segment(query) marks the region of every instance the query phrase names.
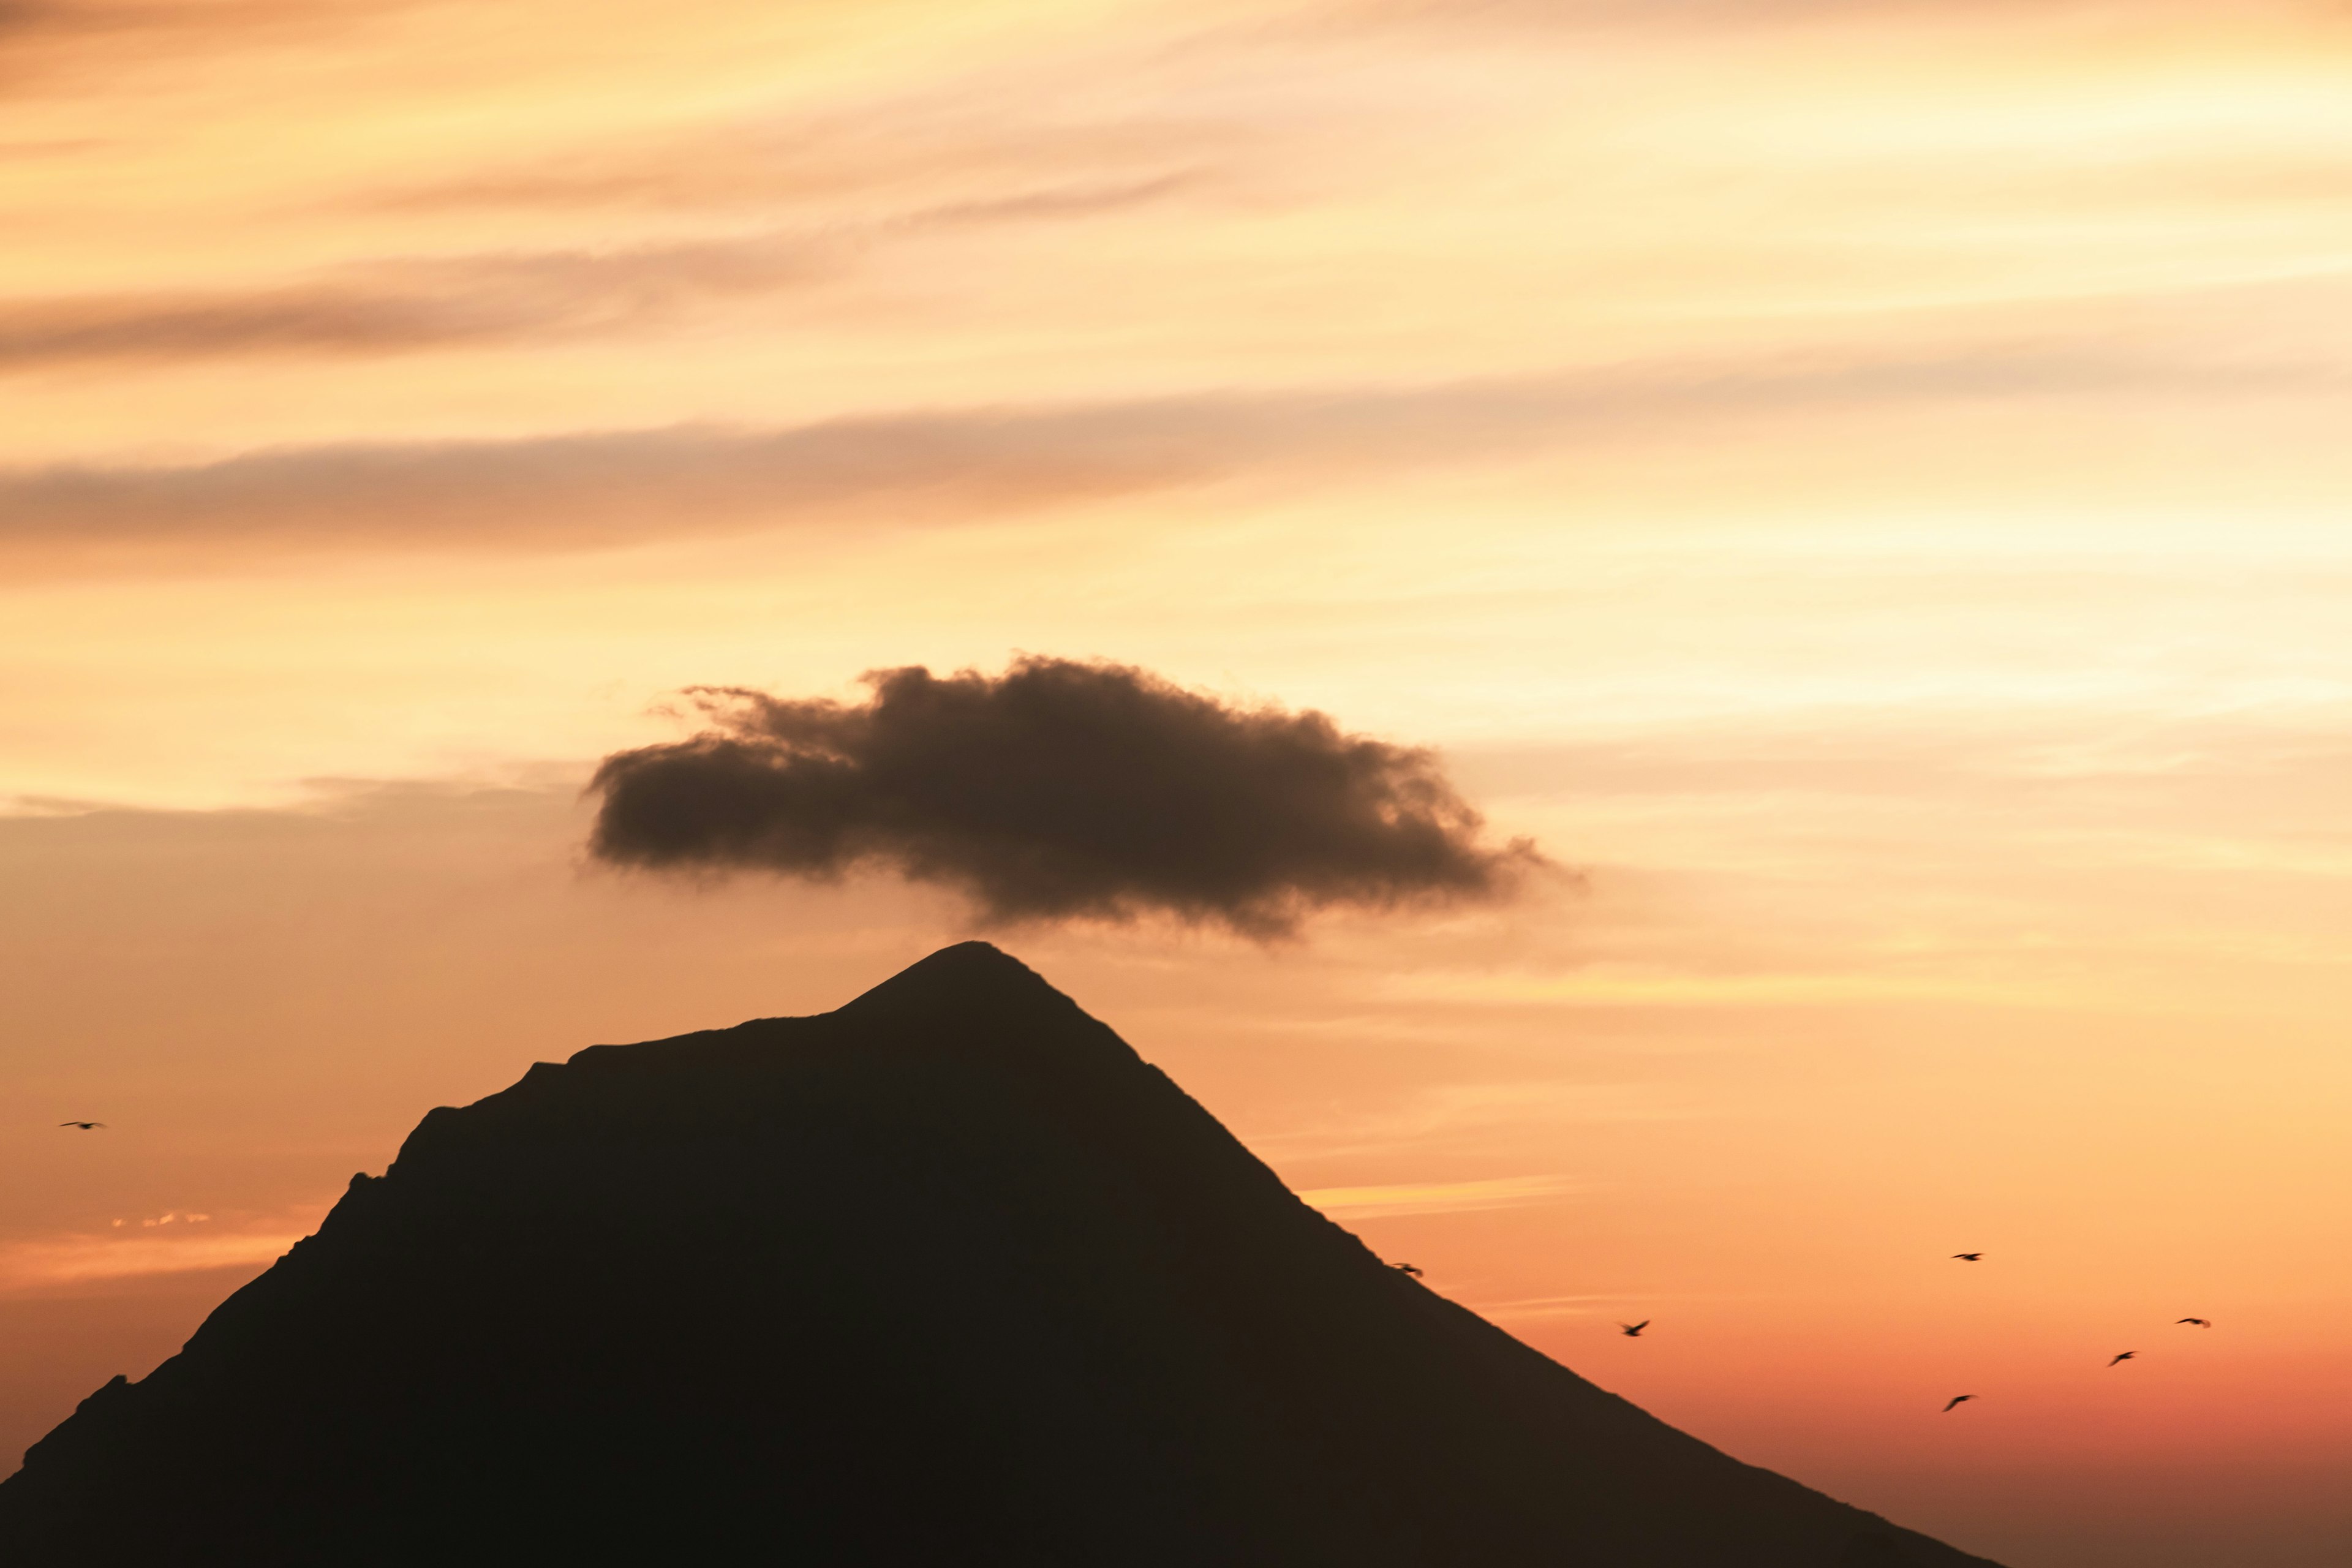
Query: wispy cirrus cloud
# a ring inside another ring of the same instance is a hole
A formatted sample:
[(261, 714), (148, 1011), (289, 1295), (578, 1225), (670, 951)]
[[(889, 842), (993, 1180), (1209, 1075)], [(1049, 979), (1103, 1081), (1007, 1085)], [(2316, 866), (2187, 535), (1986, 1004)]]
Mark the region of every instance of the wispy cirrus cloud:
[[(1357, 0), (1342, 13), (1359, 20), (1416, 21), (1447, 28), (1499, 27), (1563, 31), (1587, 29), (1680, 33), (1694, 29), (1785, 27), (1849, 20), (1889, 27), (1956, 23), (2004, 24), (2077, 15), (2137, 17), (2243, 16), (2248, 0), (2137, 0), (2123, 5), (2113, 0)], [(2269, 10), (2324, 16), (2331, 14), (2326, 0), (2272, 0)]]
[(268, 451), (186, 465), (59, 464), (0, 472), (0, 552), (63, 568), (191, 569), (264, 553), (328, 551), (516, 552), (589, 550), (828, 522), (936, 525), (1258, 476), (1383, 471), (1559, 449), (1633, 432), (1698, 430), (1721, 421), (1851, 409), (2086, 395), (2221, 396), (2343, 391), (2343, 377), (2328, 365), (2281, 363), (2227, 365), (2021, 343), (1906, 357), (1643, 365), (1430, 385), (1218, 392), (1087, 405), (918, 410), (769, 429), (691, 426), (499, 440), (335, 445)]
[(605, 208), (667, 210), (754, 206), (766, 212), (819, 207), (838, 217), (866, 221), (897, 210), (952, 210), (1020, 200), (1021, 191), (1121, 190), (1198, 174), (1213, 164), (1228, 174), (1246, 156), (1262, 162), (1278, 129), (1245, 115), (1119, 102), (1087, 110), (1057, 99), (1055, 113), (1040, 112), (1037, 83), (996, 83), (944, 87), (925, 95), (825, 112), (782, 113), (499, 158), (399, 187), (355, 195), (353, 207), (393, 213)]
[(19, 89), (60, 77), (75, 80), (227, 49), (331, 37), (377, 16), (437, 4), (440, 0), (0, 0), (0, 79)]
[(99, 362), (184, 363), (269, 356), (377, 355), (511, 343), (528, 340), (649, 327), (733, 301), (804, 289), (841, 275), (863, 250), (924, 233), (979, 226), (1067, 220), (1129, 208), (1170, 195), (1185, 183), (1175, 174), (1105, 185), (1045, 186), (955, 201), (895, 216), (852, 231), (790, 231), (604, 250), (572, 250), (397, 259), (338, 268), (293, 281), (237, 289), (167, 290), (0, 300), (0, 374)]
[(1234, 465), (1221, 434), (1242, 415), (1209, 405), (1195, 411), (1181, 405), (1041, 411), (965, 410), (843, 420), (772, 431), (691, 426), (495, 441), (335, 446), (259, 453), (202, 465), (136, 467), (59, 466), (0, 476), (0, 550), (27, 546), (104, 560), (111, 552), (247, 546), (267, 550), (537, 551), (589, 549), (829, 520), (950, 521), (1202, 480)]
[(266, 355), (383, 353), (504, 342), (532, 335), (644, 322), (698, 300), (785, 288), (820, 274), (827, 253), (819, 243), (766, 238), (596, 254), (585, 252), (396, 261), (349, 268), (306, 279), (245, 289), (154, 291), (0, 301), (0, 372), (98, 361), (189, 361)]

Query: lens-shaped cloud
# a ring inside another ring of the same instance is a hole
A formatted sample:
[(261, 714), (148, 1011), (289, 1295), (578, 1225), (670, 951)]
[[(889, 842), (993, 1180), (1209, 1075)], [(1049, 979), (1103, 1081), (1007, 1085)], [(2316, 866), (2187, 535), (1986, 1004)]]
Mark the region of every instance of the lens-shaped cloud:
[(692, 738), (607, 757), (589, 787), (602, 798), (590, 849), (607, 864), (666, 869), (751, 869), (826, 880), (868, 866), (964, 891), (987, 921), (1123, 920), (1157, 913), (1265, 939), (1287, 934), (1318, 909), (1501, 899), (1541, 859), (1528, 841), (1487, 845), (1479, 816), (1454, 792), (1430, 752), (1343, 731), (1323, 713), (1230, 705), (1129, 666), (1027, 657), (996, 678), (969, 670), (943, 679), (919, 666), (869, 673), (866, 703), (789, 700), (736, 688), (694, 691), (710, 727)]

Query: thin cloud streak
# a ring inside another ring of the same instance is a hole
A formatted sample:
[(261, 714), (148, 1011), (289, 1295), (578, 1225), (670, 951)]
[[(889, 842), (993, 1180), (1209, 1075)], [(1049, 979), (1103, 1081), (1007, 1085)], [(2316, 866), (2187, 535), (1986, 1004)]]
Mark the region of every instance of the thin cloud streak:
[(1588, 1189), (1557, 1176), (1531, 1176), (1440, 1184), (1312, 1189), (1298, 1193), (1301, 1201), (1335, 1218), (1355, 1220), (1485, 1211), (1541, 1203)]
[(435, 181), (358, 196), (352, 206), (379, 213), (625, 209), (678, 210), (822, 202), (854, 218), (887, 206), (943, 207), (984, 204), (1010, 189), (1117, 190), (1195, 177), (1203, 165), (1265, 158), (1266, 127), (1203, 116), (1123, 109), (1078, 119), (1038, 116), (1034, 84), (1024, 83), (868, 107), (861, 111), (729, 122), (648, 141), (646, 137), (468, 169)]
[(2342, 390), (2342, 378), (2325, 367), (2279, 363), (2230, 366), (2025, 349), (1832, 364), (1790, 363), (1649, 367), (1419, 387), (1203, 395), (1066, 407), (918, 411), (764, 431), (695, 426), (500, 441), (333, 446), (252, 454), (205, 464), (138, 467), (61, 466), (0, 473), (0, 552), (44, 555), (58, 569), (226, 565), (224, 544), (276, 552), (328, 550), (526, 552), (590, 550), (831, 521), (936, 525), (1232, 479), (1502, 458), (1605, 437), (1845, 407), (2102, 394), (2203, 396)]
[(242, 1265), (261, 1266), (284, 1255), (305, 1233), (191, 1232), (167, 1237), (147, 1231), (126, 1237), (118, 1233), (70, 1236), (21, 1241), (0, 1247), (0, 1295), (109, 1279), (198, 1271)]
[(642, 323), (696, 300), (772, 290), (818, 276), (824, 247), (772, 239), (593, 255), (564, 253), (377, 265), (304, 283), (251, 290), (137, 294), (0, 302), (0, 373), (105, 360), (188, 361), (257, 355), (384, 353), (502, 342), (560, 331), (588, 331)]
[(79, 79), (100, 73), (117, 75), (135, 66), (166, 63), (198, 55), (335, 34), (383, 15), (436, 5), (439, 0), (0, 0), (0, 79), (19, 89), (54, 78)]
[(807, 288), (840, 275), (859, 250), (887, 239), (961, 226), (1066, 220), (1132, 207), (1167, 195), (1184, 183), (1180, 175), (1163, 174), (1135, 182), (1023, 191), (935, 205), (845, 234), (783, 233), (600, 252), (563, 251), (386, 262), (348, 268), (299, 283), (239, 291), (194, 291), (0, 301), (0, 374), (106, 361), (184, 363), (269, 355), (374, 355), (507, 343), (557, 335), (606, 332), (660, 324), (702, 308)]
[(1488, 1319), (1547, 1319), (1567, 1317), (1609, 1316), (1621, 1304), (1633, 1301), (1651, 1301), (1657, 1298), (1646, 1296), (1593, 1294), (1556, 1296), (1474, 1304), (1472, 1309)]
[[(2127, 11), (2138, 19), (2243, 16), (2245, 0), (2139, 0), (2126, 8), (2111, 0), (1917, 0), (1899, 6), (1885, 0), (1357, 0), (1347, 14), (1377, 21), (1419, 23), (1449, 30), (1486, 27), (1528, 31), (1608, 30), (1682, 35), (1696, 29), (1784, 28), (1838, 22), (1861, 22), (1891, 29), (1954, 24), (2003, 25), (2077, 16), (2112, 16)], [(2336, 16), (2315, 0), (2291, 2), (2272, 9), (2326, 17)]]

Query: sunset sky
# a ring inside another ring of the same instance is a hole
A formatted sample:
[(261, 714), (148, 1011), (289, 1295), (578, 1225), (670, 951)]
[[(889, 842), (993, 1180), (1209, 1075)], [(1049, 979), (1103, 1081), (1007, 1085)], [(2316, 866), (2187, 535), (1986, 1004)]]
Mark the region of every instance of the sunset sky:
[(1497, 839), (1531, 837), (1557, 866), (1505, 903), (1323, 916), (1274, 943), (1153, 920), (981, 930), (1120, 1031), (1335, 1218), (1549, 1354), (1712, 1443), (2015, 1568), (2333, 1568), (2352, 1544), (2352, 8), (2320, 0), (37, 0), (0, 6), (0, 1468), (113, 1373), (144, 1373), (439, 1103), (464, 1103), (583, 1047), (828, 1008), (976, 925), (952, 893), (882, 878), (684, 881), (590, 865), (583, 784), (601, 755), (687, 734), (672, 694), (697, 682), (849, 700), (876, 668), (1000, 670), (1020, 653), (1123, 661), (1227, 700), (1324, 710), (1347, 730), (1434, 749)]

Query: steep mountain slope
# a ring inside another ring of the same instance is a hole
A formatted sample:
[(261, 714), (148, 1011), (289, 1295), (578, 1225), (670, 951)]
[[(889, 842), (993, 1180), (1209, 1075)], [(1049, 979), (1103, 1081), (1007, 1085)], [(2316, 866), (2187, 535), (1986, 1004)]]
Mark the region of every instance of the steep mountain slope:
[(111, 1383), (34, 1449), (0, 1491), (0, 1561), (12, 1564), (759, 1563), (1115, 1568), (1372, 1565), (1519, 1568), (1949, 1568), (1978, 1561), (1727, 1457), (1655, 1421), (1396, 1272), (1295, 1197), (1201, 1108), (1067, 999), (996, 949), (971, 942), (938, 952), (835, 1013), (580, 1053), (468, 1108), (430, 1112), (382, 1179), (358, 1178), (317, 1234), (218, 1309), (181, 1353), (140, 1384)]

